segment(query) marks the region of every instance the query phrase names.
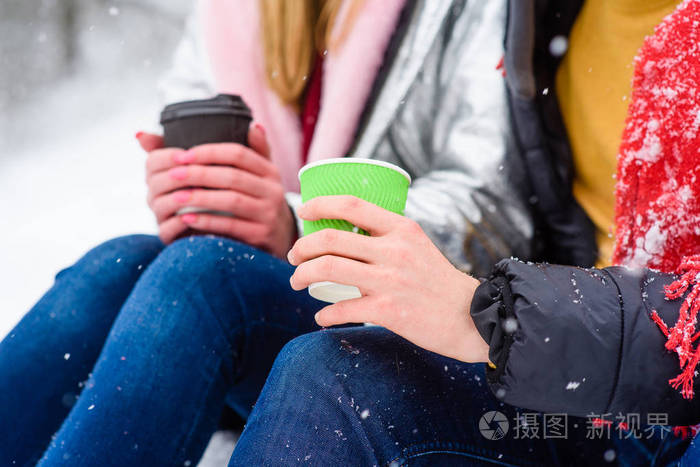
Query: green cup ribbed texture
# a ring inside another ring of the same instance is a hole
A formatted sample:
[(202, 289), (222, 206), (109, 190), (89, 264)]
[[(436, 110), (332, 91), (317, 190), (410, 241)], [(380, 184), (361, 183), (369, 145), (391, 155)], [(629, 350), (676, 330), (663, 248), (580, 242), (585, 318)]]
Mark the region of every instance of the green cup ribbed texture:
[[(305, 202), (318, 196), (343, 195), (352, 195), (365, 200), (402, 216), (406, 205), (409, 182), (402, 174), (390, 168), (377, 165), (358, 162), (351, 163), (332, 163), (319, 165), (305, 170), (300, 177), (302, 201)], [(304, 236), (326, 228), (348, 231), (353, 231), (354, 226), (348, 222), (343, 220), (322, 219), (315, 221), (304, 221)], [(358, 232), (367, 235), (362, 229)]]

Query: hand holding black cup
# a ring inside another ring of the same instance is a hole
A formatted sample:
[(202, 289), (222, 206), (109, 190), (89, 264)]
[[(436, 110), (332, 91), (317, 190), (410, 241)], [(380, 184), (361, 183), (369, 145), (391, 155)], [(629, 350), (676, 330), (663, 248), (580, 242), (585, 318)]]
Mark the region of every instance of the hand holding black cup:
[[(236, 143), (248, 146), (248, 130), (253, 117), (251, 111), (241, 97), (236, 95), (220, 94), (210, 99), (186, 101), (168, 105), (162, 110), (160, 122), (164, 129), (163, 138), (165, 147), (187, 149), (205, 144), (220, 143)], [(223, 216), (232, 217), (232, 213), (191, 206), (178, 210), (177, 215), (193, 213), (206, 213)], [(181, 237), (194, 234), (189, 228)]]
[[(236, 111), (222, 112), (220, 106), (211, 104), (212, 100), (206, 100), (205, 112), (201, 112), (201, 102), (179, 103), (180, 112), (175, 119), (164, 118), (167, 141), (184, 147), (165, 147), (164, 137), (141, 132), (137, 137), (141, 145), (148, 153), (146, 176), (149, 191), (148, 202), (157, 219), (161, 239), (167, 244), (180, 237), (194, 233), (204, 233), (229, 237), (284, 258), (296, 234), (294, 219), (285, 198), (285, 192), (277, 167), (272, 163), (265, 130), (260, 123), (250, 125), (251, 119)], [(246, 129), (236, 133), (232, 122), (242, 122), (236, 127)], [(206, 132), (208, 142), (203, 143), (202, 132)], [(240, 142), (222, 141), (236, 138)], [(199, 113), (193, 111), (196, 106), (200, 107)], [(221, 120), (230, 122), (221, 125)]]

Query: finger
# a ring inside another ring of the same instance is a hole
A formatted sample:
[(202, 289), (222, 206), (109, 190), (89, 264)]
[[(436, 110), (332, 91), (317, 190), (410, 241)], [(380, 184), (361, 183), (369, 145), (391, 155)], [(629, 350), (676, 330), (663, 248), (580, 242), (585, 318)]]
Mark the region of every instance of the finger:
[(163, 140), (162, 136), (154, 134), (143, 132), (138, 132), (135, 137), (144, 151), (149, 152), (163, 147)]
[(398, 215), (357, 197), (345, 195), (338, 195), (313, 198), (296, 211), (301, 218), (312, 221), (322, 219), (340, 219), (345, 220), (356, 226), (368, 231), (371, 235), (382, 235), (393, 230), (406, 221), (405, 217)]
[(208, 210), (228, 212), (239, 218), (257, 221), (261, 221), (267, 216), (265, 203), (261, 200), (238, 192), (226, 190), (184, 189), (159, 196), (153, 200), (152, 207), (159, 223), (172, 216), (179, 210), (185, 207), (194, 207), (203, 208)]
[(187, 165), (175, 167), (164, 171), (155, 173), (148, 177), (149, 202), (164, 194), (179, 189), (193, 186), (214, 189), (228, 189), (243, 193), (258, 198), (263, 198), (278, 188), (274, 182), (235, 168), (216, 166)]
[(364, 296), (375, 292), (378, 282), (375, 271), (376, 267), (351, 259), (328, 255), (312, 259), (299, 265), (290, 279), (290, 284), (294, 290), (301, 290), (316, 282), (330, 281), (358, 287)]
[(378, 239), (350, 232), (331, 229), (325, 229), (300, 238), (288, 253), (288, 260), (293, 265), (298, 265), (317, 257), (327, 255), (339, 256), (369, 263), (375, 263), (378, 255), (382, 253), (376, 244)]
[(163, 222), (159, 224), (159, 236), (161, 240), (164, 244), (169, 244), (173, 242), (178, 236), (185, 232), (187, 225), (183, 223), (179, 217), (175, 216), (170, 218)]
[(381, 318), (377, 313), (382, 311), (377, 298), (372, 296), (364, 297), (346, 300), (327, 306), (322, 309), (315, 315), (315, 319), (318, 325), (324, 327), (353, 323), (360, 323), (371, 322), (376, 325)]
[(258, 223), (246, 220), (226, 217), (202, 213), (192, 213), (179, 216), (186, 225), (194, 229), (199, 231), (231, 237), (253, 246), (262, 246), (266, 238), (266, 226)]
[(149, 175), (180, 165), (189, 163), (190, 161), (186, 151), (176, 148), (163, 148), (161, 149), (157, 149), (150, 152), (146, 161), (146, 173)]
[(267, 159), (252, 149), (236, 143), (216, 143), (198, 146), (189, 150), (193, 156), (192, 163), (206, 165), (221, 165), (232, 166), (252, 173), (262, 177), (276, 177), (277, 173), (276, 167)]
[(262, 124), (257, 122), (250, 126), (248, 137), (248, 143), (253, 150), (270, 161), (270, 150), (266, 135), (266, 131)]

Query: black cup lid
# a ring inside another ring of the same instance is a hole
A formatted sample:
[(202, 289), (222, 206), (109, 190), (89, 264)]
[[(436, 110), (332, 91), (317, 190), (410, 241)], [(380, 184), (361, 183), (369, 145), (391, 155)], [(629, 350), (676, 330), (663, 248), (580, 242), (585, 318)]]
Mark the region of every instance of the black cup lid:
[(202, 116), (221, 115), (229, 115), (242, 117), (252, 119), (252, 114), (250, 109), (239, 95), (220, 94), (215, 97), (210, 99), (196, 100), (182, 102), (171, 104), (165, 107), (161, 113), (160, 123), (162, 124), (183, 118)]

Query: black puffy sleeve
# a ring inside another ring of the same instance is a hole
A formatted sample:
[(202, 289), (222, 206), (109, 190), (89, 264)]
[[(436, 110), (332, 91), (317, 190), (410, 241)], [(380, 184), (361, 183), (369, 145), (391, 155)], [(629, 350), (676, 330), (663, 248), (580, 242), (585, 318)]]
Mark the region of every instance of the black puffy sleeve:
[(677, 356), (664, 348), (666, 338), (649, 316), (655, 309), (666, 323), (674, 324), (678, 317), (681, 300), (666, 301), (663, 288), (678, 276), (646, 270), (632, 270), (620, 267), (591, 269), (541, 264), (528, 264), (513, 260), (504, 260), (497, 264), (491, 277), (480, 285), (472, 302), (471, 314), (480, 333), (490, 346), (490, 359), (496, 367), (487, 369), (487, 379), (493, 392), (509, 404), (537, 411), (585, 416), (592, 414), (640, 414), (645, 421), (647, 413), (666, 413), (670, 424), (686, 425), (700, 423), (700, 405), (698, 398), (686, 400), (667, 382), (680, 372)]

